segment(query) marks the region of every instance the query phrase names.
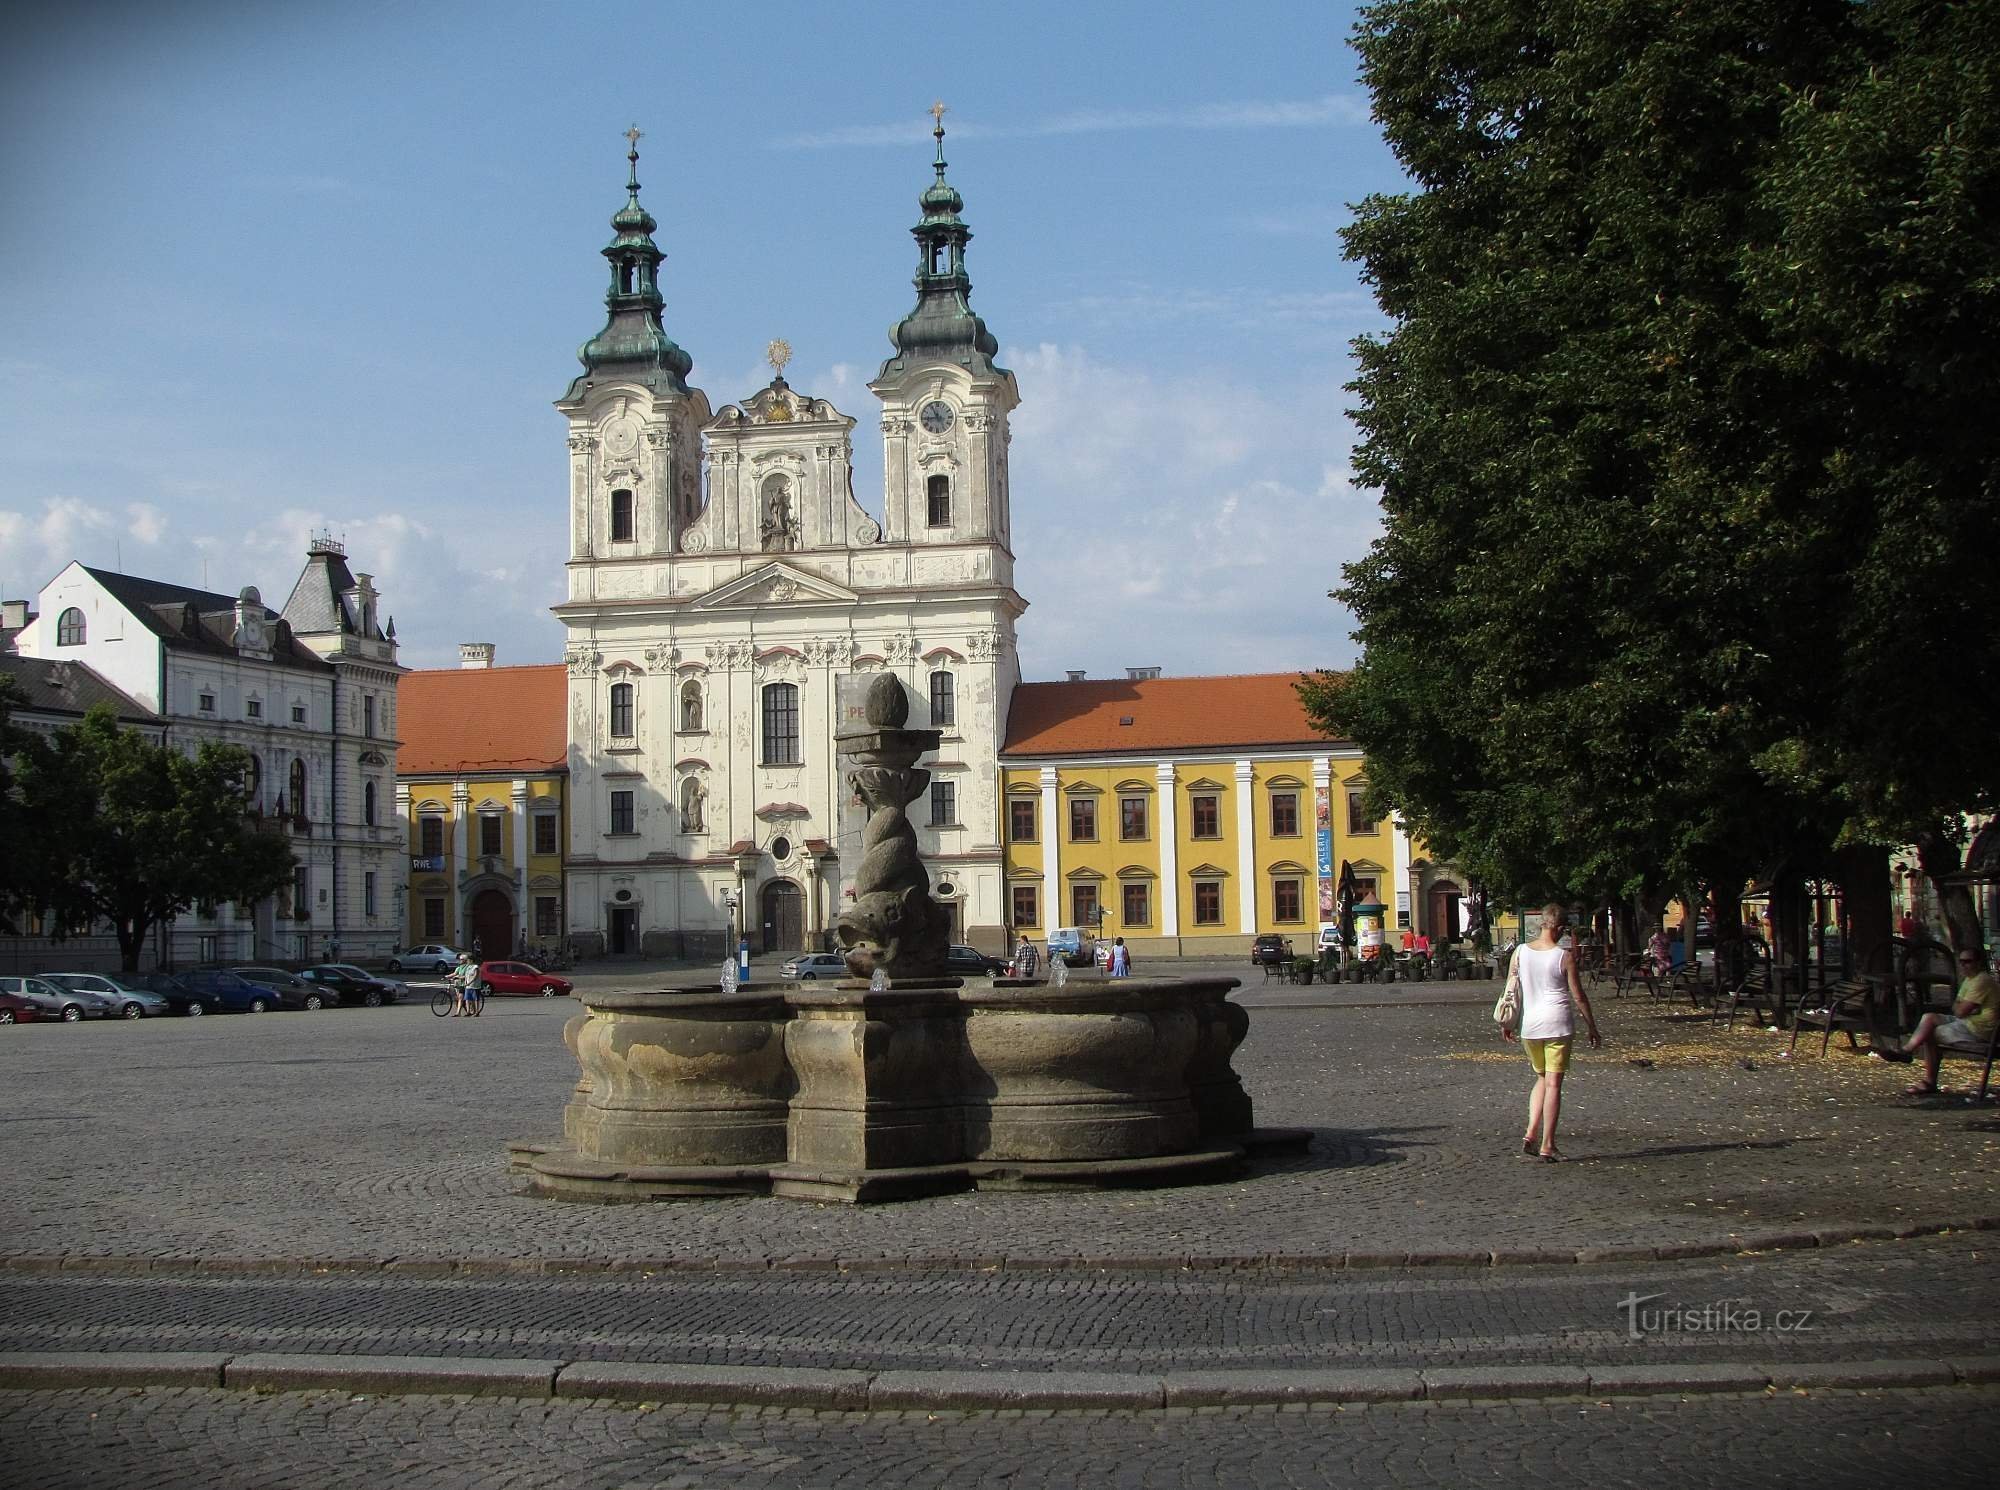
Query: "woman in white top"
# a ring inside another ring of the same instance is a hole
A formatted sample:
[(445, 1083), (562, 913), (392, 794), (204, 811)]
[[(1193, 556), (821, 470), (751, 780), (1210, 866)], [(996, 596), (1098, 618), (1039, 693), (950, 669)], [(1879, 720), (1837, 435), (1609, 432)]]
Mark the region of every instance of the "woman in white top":
[[(1520, 1026), (1518, 1035), (1537, 1077), (1531, 1094), (1527, 1128), (1522, 1141), (1522, 1154), (1552, 1163), (1561, 1159), (1555, 1145), (1563, 1082), (1573, 1041), (1575, 1012), (1580, 1009), (1586, 1022), (1589, 1044), (1596, 1049), (1602, 1043), (1588, 999), (1583, 993), (1571, 948), (1561, 945), (1569, 917), (1564, 907), (1552, 903), (1544, 907), (1539, 936), (1514, 950), (1507, 981), (1518, 993)], [(1515, 1029), (1503, 1027), (1502, 1036), (1510, 1042), (1518, 1037)]]

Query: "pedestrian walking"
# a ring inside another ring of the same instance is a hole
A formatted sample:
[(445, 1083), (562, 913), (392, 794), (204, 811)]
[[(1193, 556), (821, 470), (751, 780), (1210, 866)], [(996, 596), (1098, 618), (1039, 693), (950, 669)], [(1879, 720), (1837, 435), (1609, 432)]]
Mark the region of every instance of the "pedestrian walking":
[(1538, 936), (1514, 949), (1507, 976), (1507, 987), (1518, 997), (1519, 1029), (1502, 1026), (1503, 1039), (1521, 1041), (1536, 1076), (1529, 1103), (1527, 1128), (1522, 1137), (1522, 1154), (1554, 1164), (1562, 1157), (1555, 1144), (1562, 1089), (1572, 1049), (1576, 1013), (1581, 1010), (1592, 1049), (1603, 1044), (1588, 998), (1583, 992), (1572, 949), (1561, 944), (1568, 927), (1568, 911), (1554, 902), (1545, 907)]
[(1034, 978), (1038, 969), (1039, 958), (1037, 950), (1024, 932), (1015, 950), (1013, 962), (1013, 972), (1015, 977), (1026, 980)]
[(452, 1018), (475, 1013), (468, 1003), (468, 992), (478, 976), (478, 968), (470, 953), (461, 953), (457, 965), (447, 976), (446, 981), (451, 985), (453, 992)]

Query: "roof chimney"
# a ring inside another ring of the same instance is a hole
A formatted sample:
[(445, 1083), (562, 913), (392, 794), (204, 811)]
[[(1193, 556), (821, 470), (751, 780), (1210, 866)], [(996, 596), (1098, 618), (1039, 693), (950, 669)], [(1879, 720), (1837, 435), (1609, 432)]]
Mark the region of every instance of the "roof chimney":
[(24, 599), (0, 602), (0, 630), (15, 630), (25, 626), (28, 619), (28, 601)]
[(1140, 667), (1128, 667), (1126, 671), (1128, 680), (1141, 681), (1156, 679), (1161, 675), (1162, 669), (1158, 666), (1142, 666)]
[(1072, 682), (1080, 682), (1085, 680), (1085, 670), (1067, 670), (1067, 681)]
[(493, 667), (496, 653), (496, 644), (489, 642), (469, 642), (460, 645), (461, 669), (489, 669)]

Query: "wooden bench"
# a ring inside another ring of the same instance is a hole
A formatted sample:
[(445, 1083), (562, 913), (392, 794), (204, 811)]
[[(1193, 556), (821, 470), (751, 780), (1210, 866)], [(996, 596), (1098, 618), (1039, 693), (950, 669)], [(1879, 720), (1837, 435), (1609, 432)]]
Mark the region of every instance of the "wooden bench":
[(1809, 1024), (1823, 1028), (1821, 1055), (1826, 1054), (1834, 1028), (1843, 1029), (1851, 1049), (1860, 1050), (1854, 1031), (1865, 1028), (1870, 1034), (1871, 1043), (1885, 1037), (1885, 1022), (1882, 1015), (1883, 994), (1878, 981), (1864, 977), (1840, 981), (1806, 993), (1794, 1018), (1789, 1052), (1795, 1050), (1800, 1030)]
[(1685, 965), (1674, 970), (1668, 979), (1667, 998), (1674, 999), (1685, 996), (1698, 1013), (1706, 1007), (1712, 1012), (1717, 1002), (1714, 990), (1699, 965)]
[(1939, 1044), (1938, 1048), (1942, 1058), (1980, 1061), (1983, 1066), (1979, 1088), (1972, 1100), (1984, 1103), (1988, 1097), (1996, 1054), (2000, 1054), (2000, 1021), (1996, 1021), (1996, 1026), (1982, 1046), (1960, 1046)]
[(1758, 968), (1747, 974), (1739, 986), (1717, 1001), (1716, 1017), (1726, 1016), (1724, 1028), (1733, 1030), (1734, 1020), (1739, 1010), (1746, 1005), (1756, 1014), (1760, 1025), (1777, 1022), (1778, 999), (1774, 991), (1768, 969)]

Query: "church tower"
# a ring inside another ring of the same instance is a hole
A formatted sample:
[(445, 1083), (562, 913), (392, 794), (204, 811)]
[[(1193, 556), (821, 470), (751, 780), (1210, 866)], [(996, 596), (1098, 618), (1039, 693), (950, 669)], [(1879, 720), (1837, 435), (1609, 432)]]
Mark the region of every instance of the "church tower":
[(934, 105), (935, 179), (920, 197), (921, 219), (911, 230), (919, 248), (915, 307), (889, 333), (895, 351), (869, 386), (884, 405), (881, 424), (885, 445), (885, 540), (918, 545), (988, 543), (1011, 548), (1007, 470), (1008, 416), (1020, 401), (1014, 375), (994, 362), (998, 341), (968, 305), (971, 287), (964, 252), (972, 234), (960, 216), (964, 200), (945, 178), (943, 104)]
[(678, 550), (682, 536), (701, 515), (701, 428), (711, 415), (706, 397), (686, 382), (693, 360), (665, 331), (658, 268), (665, 257), (651, 236), (659, 225), (640, 203), (636, 173), (638, 129), (628, 130), (628, 201), (610, 220), (616, 236), (602, 252), (610, 267), (606, 325), (578, 351), (583, 370), (556, 406), (569, 419), (571, 463), (570, 526), (571, 599), (593, 599), (597, 580)]

